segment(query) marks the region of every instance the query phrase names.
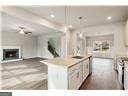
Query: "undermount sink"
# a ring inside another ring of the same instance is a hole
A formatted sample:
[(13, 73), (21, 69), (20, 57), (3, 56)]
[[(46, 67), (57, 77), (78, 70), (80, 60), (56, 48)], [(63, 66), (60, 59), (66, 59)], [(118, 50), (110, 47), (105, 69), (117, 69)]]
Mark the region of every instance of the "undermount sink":
[(81, 56), (75, 56), (71, 58), (81, 59), (84, 57)]

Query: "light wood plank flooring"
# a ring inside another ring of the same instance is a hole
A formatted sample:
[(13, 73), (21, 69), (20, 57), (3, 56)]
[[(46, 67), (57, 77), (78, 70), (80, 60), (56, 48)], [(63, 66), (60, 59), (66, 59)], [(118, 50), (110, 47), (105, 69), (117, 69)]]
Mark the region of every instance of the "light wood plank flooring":
[(28, 59), (19, 61), (4, 63), (2, 63), (2, 89), (11, 90), (15, 89), (16, 90), (40, 90), (45, 89), (43, 90), (47, 89), (47, 66), (39, 62), (40, 61), (44, 59), (38, 58), (31, 58), (33, 59)]

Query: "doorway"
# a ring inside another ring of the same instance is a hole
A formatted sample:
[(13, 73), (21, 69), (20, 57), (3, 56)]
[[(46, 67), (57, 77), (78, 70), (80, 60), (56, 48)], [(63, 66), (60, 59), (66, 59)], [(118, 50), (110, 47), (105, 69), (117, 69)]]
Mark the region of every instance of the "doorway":
[(95, 36), (90, 36), (86, 37), (86, 44), (87, 50), (87, 54), (92, 54), (93, 56), (94, 57), (98, 58), (96, 57), (105, 58), (113, 58), (114, 57), (113, 53), (114, 45), (114, 36), (112, 33), (111, 35), (107, 35)]

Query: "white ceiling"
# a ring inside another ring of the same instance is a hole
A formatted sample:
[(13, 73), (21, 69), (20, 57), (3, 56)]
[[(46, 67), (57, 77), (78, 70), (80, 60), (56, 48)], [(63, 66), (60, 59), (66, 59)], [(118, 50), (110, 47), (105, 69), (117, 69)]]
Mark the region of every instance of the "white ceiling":
[(2, 31), (5, 32), (18, 32), (19, 30), (19, 26), (21, 26), (25, 28), (25, 32), (26, 31), (32, 32), (33, 35), (38, 35), (43, 33), (44, 34), (56, 32), (55, 30), (48, 28), (47, 27), (32, 23), (33, 22), (28, 22), (23, 20), (9, 15), (5, 13), (2, 13)]
[[(38, 16), (46, 18), (51, 21), (56, 22), (61, 24), (65, 24), (65, 22), (69, 25), (73, 25), (74, 28), (77, 28), (87, 26), (91, 26), (95, 25), (104, 24), (108, 23), (113, 22), (121, 21), (126, 19), (126, 15), (128, 12), (128, 7), (126, 6), (65, 6), (67, 7), (63, 6), (23, 6), (25, 7), (21, 7), (24, 8), (26, 10), (38, 15)], [(83, 16), (85, 18), (82, 20), (82, 24), (80, 26), (80, 21), (78, 19), (79, 16)], [(112, 16), (112, 20), (108, 21), (105, 19), (109, 16)], [(55, 16), (55, 18), (52, 18), (51, 19), (50, 14), (54, 14)], [(67, 16), (65, 21), (65, 9), (66, 7), (66, 10)]]
[[(20, 7), (22, 8), (37, 15), (41, 17), (56, 23), (62, 24), (65, 23), (65, 6), (24, 6)], [(55, 18), (51, 18), (50, 15), (50, 14), (54, 14), (55, 16)]]
[[(106, 24), (112, 22), (122, 21), (126, 19), (128, 11), (128, 7), (126, 6), (67, 6), (69, 7), (61, 6), (19, 6), (21, 7), (17, 6), (16, 7), (20, 8), (25, 11), (29, 14), (29, 12), (37, 16), (44, 18), (49, 21), (62, 25), (63, 25), (66, 23), (67, 25), (71, 25), (76, 29), (81, 28), (79, 27), (92, 26), (102, 24)], [(47, 27), (23, 20), (21, 18), (17, 18), (13, 16), (11, 16), (5, 13), (2, 13), (2, 30), (4, 31), (8, 31), (17, 32), (19, 26), (22, 26), (26, 28), (26, 31), (30, 31), (34, 34), (32, 35), (38, 35), (43, 33), (47, 33), (54, 32), (56, 31), (52, 29)], [(83, 16), (84, 18), (82, 21), (82, 25), (80, 25), (80, 21), (78, 19), (79, 16)], [(105, 19), (109, 16), (112, 16), (112, 19), (109, 21)], [(50, 15), (50, 14), (54, 14), (55, 16), (55, 18), (51, 18)], [(67, 10), (66, 13), (66, 19), (65, 16), (65, 9)], [(21, 12), (20, 14), (22, 14)]]

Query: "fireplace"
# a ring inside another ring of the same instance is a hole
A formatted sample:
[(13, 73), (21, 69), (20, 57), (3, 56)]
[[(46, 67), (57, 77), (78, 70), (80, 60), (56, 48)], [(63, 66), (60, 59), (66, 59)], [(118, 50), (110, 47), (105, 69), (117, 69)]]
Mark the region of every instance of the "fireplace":
[(19, 46), (2, 46), (2, 54), (1, 63), (15, 61), (22, 60), (21, 51), (21, 47)]
[(19, 49), (3, 49), (3, 60), (8, 60), (19, 59)]
[(0, 96), (12, 96), (12, 92), (0, 92)]

